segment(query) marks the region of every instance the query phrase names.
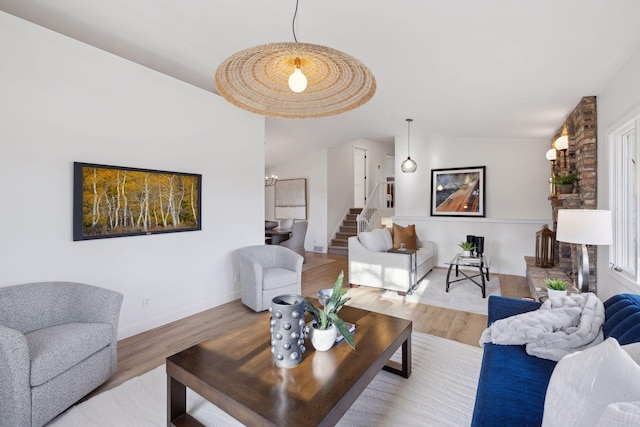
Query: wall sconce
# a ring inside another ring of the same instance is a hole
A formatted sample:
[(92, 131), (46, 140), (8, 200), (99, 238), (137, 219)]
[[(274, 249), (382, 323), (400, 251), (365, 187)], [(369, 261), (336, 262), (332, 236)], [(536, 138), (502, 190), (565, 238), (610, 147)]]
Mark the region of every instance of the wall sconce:
[(269, 176), (271, 177), (265, 177), (265, 187), (267, 187), (274, 186), (277, 181), (278, 177), (274, 175)]
[(567, 135), (561, 135), (555, 142), (555, 149), (559, 151), (562, 151), (563, 155), (564, 165), (565, 169), (567, 166), (567, 158), (566, 160), (567, 155), (567, 151), (569, 142), (568, 137)]
[(552, 168), (554, 167), (557, 156), (557, 150), (554, 148), (550, 148), (546, 153), (546, 159), (552, 162)]

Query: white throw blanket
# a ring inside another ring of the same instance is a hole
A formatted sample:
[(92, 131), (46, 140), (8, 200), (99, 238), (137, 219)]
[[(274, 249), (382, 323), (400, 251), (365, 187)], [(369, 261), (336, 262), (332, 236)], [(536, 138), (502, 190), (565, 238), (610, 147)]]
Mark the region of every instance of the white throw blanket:
[(504, 345), (526, 345), (526, 350), (529, 355), (551, 360), (558, 361), (565, 355), (597, 344), (603, 341), (602, 326), (604, 322), (604, 305), (596, 295), (591, 293), (575, 294), (557, 298), (550, 298), (543, 303), (538, 310), (521, 314), (498, 320), (485, 330), (480, 339), (480, 346), (489, 343)]

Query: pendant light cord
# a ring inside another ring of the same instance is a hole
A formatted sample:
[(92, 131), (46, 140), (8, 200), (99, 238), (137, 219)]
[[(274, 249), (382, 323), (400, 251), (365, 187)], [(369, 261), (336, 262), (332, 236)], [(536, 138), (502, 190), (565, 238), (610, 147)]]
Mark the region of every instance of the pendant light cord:
[(295, 29), (296, 22), (297, 18), (298, 8), (298, 4), (299, 0), (296, 0), (296, 5), (293, 17), (292, 24), (292, 29), (294, 40), (296, 43), (298, 42)]
[(406, 119), (406, 120), (408, 124), (408, 157), (410, 157), (410, 128), (411, 122), (414, 120), (410, 119)]

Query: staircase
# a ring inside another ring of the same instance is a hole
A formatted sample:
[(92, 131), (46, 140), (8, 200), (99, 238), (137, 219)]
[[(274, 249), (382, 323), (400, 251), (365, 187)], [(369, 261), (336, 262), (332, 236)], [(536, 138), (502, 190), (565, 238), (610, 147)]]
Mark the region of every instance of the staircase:
[(336, 234), (336, 236), (332, 241), (328, 248), (328, 254), (348, 255), (348, 238), (357, 235), (357, 223), (356, 218), (363, 208), (351, 208), (349, 213), (346, 216), (339, 230)]

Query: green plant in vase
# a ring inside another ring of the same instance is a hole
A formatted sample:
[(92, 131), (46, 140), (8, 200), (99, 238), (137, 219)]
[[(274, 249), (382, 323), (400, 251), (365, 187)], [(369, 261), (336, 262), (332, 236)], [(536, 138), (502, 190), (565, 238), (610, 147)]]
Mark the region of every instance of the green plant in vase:
[(465, 241), (458, 244), (458, 245), (463, 251), (468, 252), (474, 250), (475, 246), (472, 242), (467, 242)]
[(577, 175), (573, 173), (568, 173), (570, 174), (564, 175), (556, 176), (552, 178), (552, 183), (556, 185), (571, 185), (578, 181), (578, 179)]
[(304, 300), (305, 310), (313, 316), (313, 322), (312, 327), (321, 330), (328, 330), (334, 325), (343, 336), (346, 342), (355, 350), (355, 346), (352, 335), (346, 323), (337, 315), (347, 301), (352, 298), (342, 298), (348, 291), (342, 289), (344, 274), (342, 270), (335, 282), (330, 296), (324, 308), (316, 308), (311, 302), (306, 299)]
[(560, 291), (566, 291), (567, 289), (567, 281), (548, 277), (544, 279), (544, 284), (550, 289)]

